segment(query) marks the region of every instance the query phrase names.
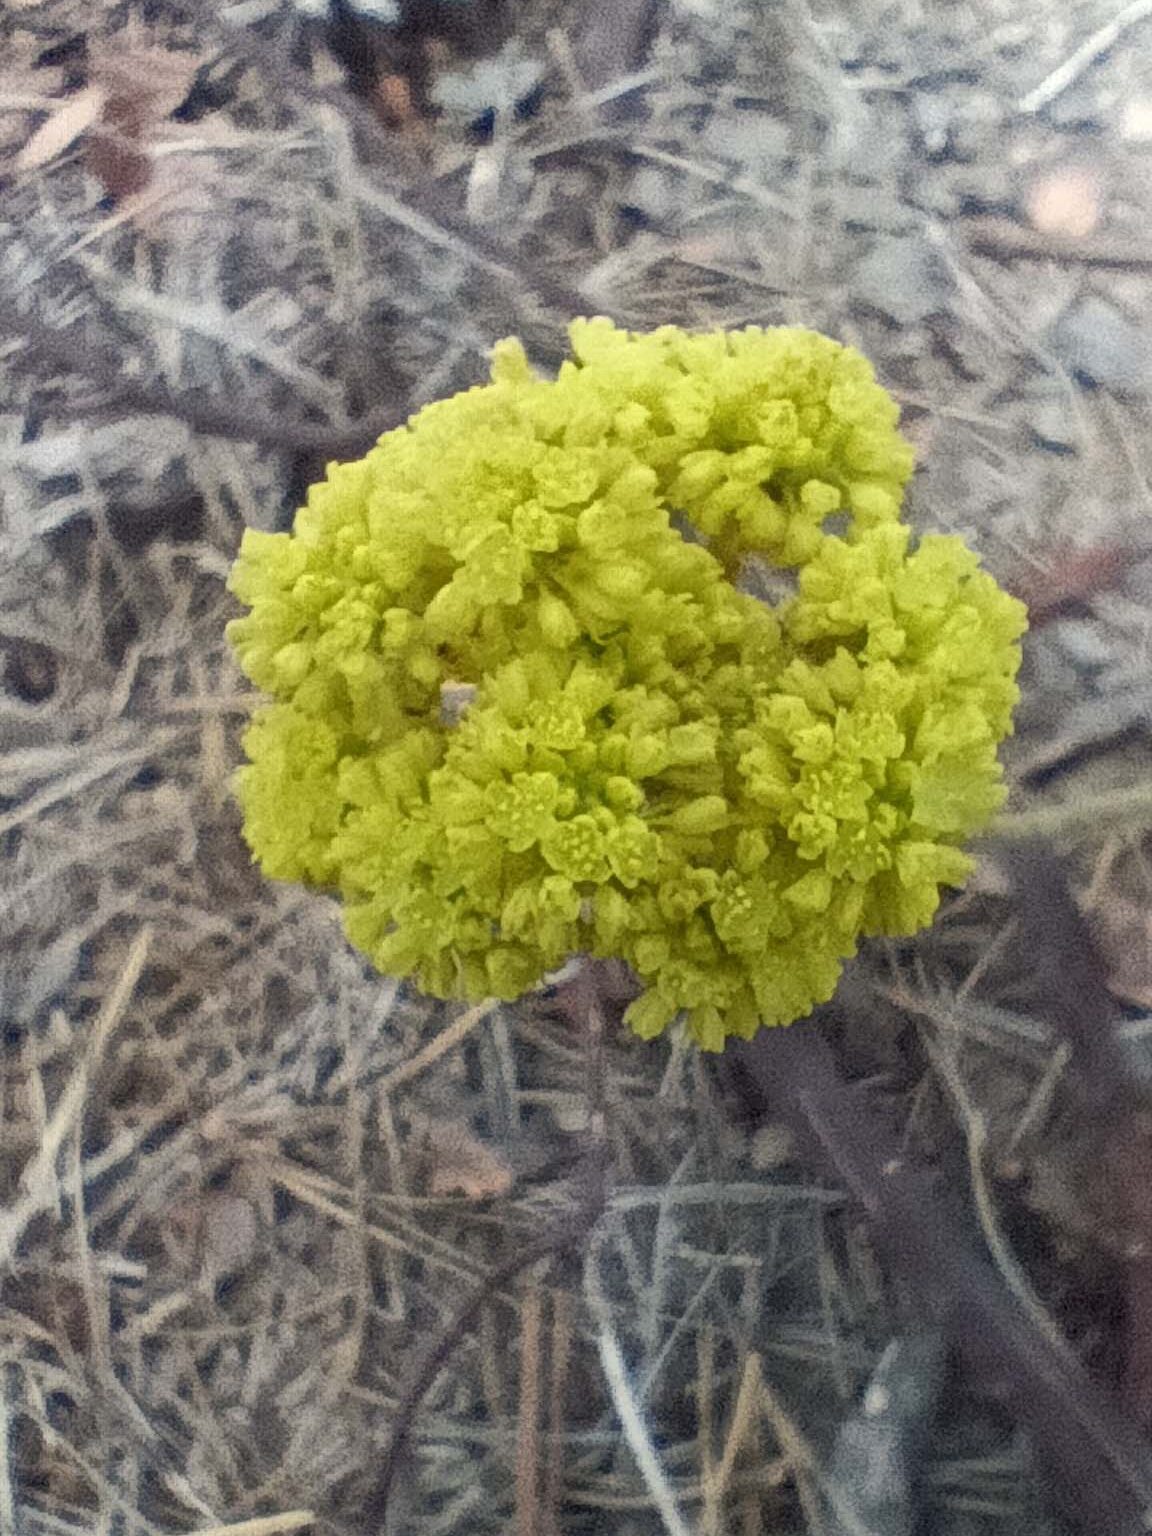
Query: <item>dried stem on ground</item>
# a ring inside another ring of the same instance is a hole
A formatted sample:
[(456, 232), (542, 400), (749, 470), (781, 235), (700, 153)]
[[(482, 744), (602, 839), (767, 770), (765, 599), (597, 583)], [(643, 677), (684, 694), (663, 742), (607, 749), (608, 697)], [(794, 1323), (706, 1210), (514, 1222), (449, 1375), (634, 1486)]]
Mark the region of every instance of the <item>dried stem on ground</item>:
[(787, 1030), (767, 1031), (733, 1051), (735, 1063), (763, 1104), (788, 1121), (828, 1171), (844, 1183), (867, 1214), (879, 1244), (893, 1270), (903, 1274), (929, 1320), (946, 1330), (964, 1364), (1006, 1396), (1020, 1420), (1029, 1426), (1048, 1473), (1059, 1488), (1061, 1506), (1086, 1531), (1137, 1532), (1152, 1501), (1152, 1452), (1139, 1427), (1092, 1382), (1070, 1351), (1059, 1349), (1038, 1330), (991, 1263), (968, 1238), (962, 1217), (930, 1175), (910, 1160), (863, 1085), (850, 1086), (842, 1077), (818, 1024), (809, 1022)]
[(1043, 1016), (1072, 1048), (1066, 1081), (1072, 1096), (1084, 1164), (1095, 1168), (1120, 1254), (1123, 1296), (1121, 1392), (1130, 1413), (1147, 1429), (1152, 1431), (1152, 1117), (1145, 1087), (1138, 1079), (1121, 1045), (1118, 1029), (1120, 1011), (1109, 990), (1107, 966), (1084, 917), (1072, 897), (1066, 873), (1057, 858), (1041, 845), (1021, 845), (1008, 850), (1008, 863), (1020, 897), (1019, 946), (1036, 967)]

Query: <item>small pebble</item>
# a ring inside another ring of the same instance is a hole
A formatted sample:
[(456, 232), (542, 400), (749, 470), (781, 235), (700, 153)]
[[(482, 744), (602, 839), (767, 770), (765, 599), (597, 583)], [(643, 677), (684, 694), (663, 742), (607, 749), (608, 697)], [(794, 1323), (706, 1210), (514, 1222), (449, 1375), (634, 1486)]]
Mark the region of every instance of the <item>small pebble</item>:
[(1152, 97), (1137, 97), (1126, 102), (1123, 110), (1120, 129), (1122, 136), (1130, 142), (1141, 143), (1152, 142)]
[(1087, 237), (1097, 229), (1101, 215), (1101, 188), (1099, 178), (1085, 166), (1060, 165), (1045, 169), (1030, 185), (1024, 199), (1025, 212), (1034, 228), (1044, 234), (1077, 239)]
[(856, 269), (853, 284), (855, 295), (866, 304), (903, 325), (915, 324), (945, 308), (948, 279), (936, 254), (920, 238), (913, 236), (881, 237)]
[(1076, 666), (1086, 671), (1097, 671), (1116, 660), (1114, 648), (1109, 645), (1098, 624), (1088, 619), (1064, 619), (1053, 623), (1051, 627), (1054, 640), (1061, 650)]
[(1098, 295), (1089, 295), (1076, 301), (1055, 323), (1049, 332), (1048, 343), (1055, 355), (1079, 378), (1122, 395), (1135, 395), (1145, 392), (1152, 383), (1152, 336), (1146, 328), (1135, 323)]
[(1061, 396), (1037, 400), (1030, 404), (1028, 414), (1028, 427), (1041, 446), (1053, 452), (1065, 454), (1075, 452), (1079, 445), (1077, 425), (1067, 399), (1062, 392)]

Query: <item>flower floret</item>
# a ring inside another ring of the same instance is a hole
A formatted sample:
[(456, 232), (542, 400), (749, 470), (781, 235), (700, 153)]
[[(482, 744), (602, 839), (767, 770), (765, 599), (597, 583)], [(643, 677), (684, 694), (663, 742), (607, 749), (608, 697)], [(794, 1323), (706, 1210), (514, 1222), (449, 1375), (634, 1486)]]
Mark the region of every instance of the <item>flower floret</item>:
[[(571, 325), (572, 357), (553, 380), (536, 378), (518, 341), (497, 345), (489, 384), (426, 407), (354, 463), (332, 465), (287, 534), (246, 533), (229, 584), (247, 611), (228, 630), (240, 666), (272, 702), (250, 724), (236, 784), (248, 843), (268, 875), (328, 889), (342, 898), (347, 936), (383, 970), (412, 976), (438, 997), (516, 997), (575, 952), (626, 960), (644, 988), (626, 1018), (646, 1038), (681, 1020), (702, 1048), (800, 1017), (829, 996), (862, 934), (908, 934), (932, 919), (944, 890), (967, 876), (963, 841), (994, 814), (1004, 794), (996, 750), (1011, 726), (1024, 613), (955, 536), (926, 534), (916, 544), (900, 510), (913, 459), (893, 403), (862, 355), (795, 326), (693, 335), (671, 325), (639, 335), (594, 318)], [(795, 568), (794, 594), (771, 606), (746, 589), (762, 567)]]

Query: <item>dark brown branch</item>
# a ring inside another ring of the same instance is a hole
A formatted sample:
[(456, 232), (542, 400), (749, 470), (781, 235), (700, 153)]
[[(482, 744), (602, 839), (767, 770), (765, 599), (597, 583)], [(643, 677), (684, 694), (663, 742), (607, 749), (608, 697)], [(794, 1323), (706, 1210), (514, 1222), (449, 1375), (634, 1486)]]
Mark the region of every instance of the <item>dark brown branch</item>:
[(1076, 904), (1061, 862), (1042, 845), (1026, 844), (1008, 849), (1008, 862), (1018, 894), (1018, 944), (1034, 966), (1044, 1016), (1072, 1048), (1069, 1083), (1075, 1098), (1079, 1135), (1078, 1156), (1085, 1169), (1092, 1169), (1106, 1216), (1111, 1248), (1121, 1257), (1120, 1276), (1123, 1297), (1121, 1393), (1127, 1407), (1145, 1429), (1152, 1425), (1152, 1137), (1145, 1088), (1137, 1081), (1118, 1034), (1119, 1010), (1108, 988), (1108, 969), (1087, 922)]
[(957, 229), (971, 252), (1003, 261), (1019, 260), (1046, 261), (1119, 270), (1148, 271), (1152, 266), (1152, 248), (1148, 243), (1107, 236), (1076, 238), (1042, 233), (1007, 219), (982, 217), (958, 221)]
[(326, 427), (317, 423), (295, 421), (245, 407), (225, 407), (195, 395), (170, 393), (163, 385), (123, 385), (92, 401), (71, 402), (71, 408), (91, 415), (126, 414), (168, 416), (180, 421), (201, 435), (257, 445), (294, 454), (316, 455), (331, 460), (360, 458), (375, 444), (379, 437), (402, 423), (404, 416), (391, 407), (375, 411), (343, 428)]
[(1018, 844), (1002, 850), (1019, 898), (1016, 906), (1017, 944), (1035, 977), (1036, 999), (1045, 1019), (1072, 1047), (1071, 1070), (1081, 1108), (1096, 1116), (1108, 1109), (1115, 1112), (1132, 1103), (1136, 1088), (1117, 1035), (1118, 1008), (1107, 987), (1107, 968), (1085, 920), (1075, 903), (1060, 861), (1042, 844)]
[(872, 1220), (877, 1240), (893, 1269), (903, 1274), (930, 1320), (950, 1335), (962, 1362), (1009, 1401), (1020, 1421), (1028, 1426), (1061, 1499), (1061, 1508), (1085, 1531), (1123, 1536), (1145, 1529), (1145, 1513), (1152, 1508), (1152, 1451), (1136, 1424), (1093, 1382), (1073, 1355), (1052, 1345), (1028, 1315), (966, 1229), (965, 1220), (927, 1171), (910, 1160), (868, 1089), (845, 1082), (817, 1022), (810, 1020), (787, 1029), (765, 1030), (751, 1042), (728, 1050), (754, 1096), (790, 1123), (827, 1171), (844, 1183)]
[(239, 403), (221, 404), (197, 395), (173, 392), (161, 381), (141, 382), (124, 378), (115, 361), (95, 351), (70, 332), (57, 331), (34, 318), (20, 315), (11, 309), (0, 324), (6, 333), (20, 338), (29, 357), (58, 372), (83, 377), (101, 391), (97, 398), (68, 402), (68, 410), (96, 415), (121, 414), (171, 416), (203, 435), (256, 444), (286, 452), (322, 455), (333, 459), (357, 457), (367, 451), (381, 434), (400, 424), (404, 414), (392, 405), (342, 428), (286, 418)]

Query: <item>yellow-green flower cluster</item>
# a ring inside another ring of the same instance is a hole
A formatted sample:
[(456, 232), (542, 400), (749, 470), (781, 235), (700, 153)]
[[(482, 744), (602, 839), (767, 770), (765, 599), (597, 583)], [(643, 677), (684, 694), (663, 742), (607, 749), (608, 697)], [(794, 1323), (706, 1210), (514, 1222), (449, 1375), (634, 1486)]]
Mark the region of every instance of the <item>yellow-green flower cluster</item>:
[[(862, 356), (808, 330), (772, 328), (694, 336), (672, 327), (637, 336), (596, 319), (572, 325), (573, 356), (553, 382), (534, 378), (516, 341), (497, 348), (491, 383), (427, 407), (358, 462), (332, 466), (287, 534), (246, 533), (231, 586), (250, 610), (229, 632), (248, 677), (275, 699), (251, 723), (238, 782), (249, 844), (268, 875), (336, 890), (343, 899), (348, 936), (385, 972), (410, 975), (438, 997), (516, 997), (575, 952), (626, 958), (646, 988), (628, 1018), (647, 1037), (682, 1013), (703, 1047), (797, 1018), (828, 997), (862, 933), (906, 934), (932, 919), (941, 886), (962, 881), (970, 862), (957, 845), (1001, 803), (996, 747), (1010, 726), (1023, 613), (954, 537), (926, 536), (913, 551), (899, 505), (913, 463), (892, 403)], [(735, 585), (749, 554), (796, 572), (797, 592), (775, 610)]]

